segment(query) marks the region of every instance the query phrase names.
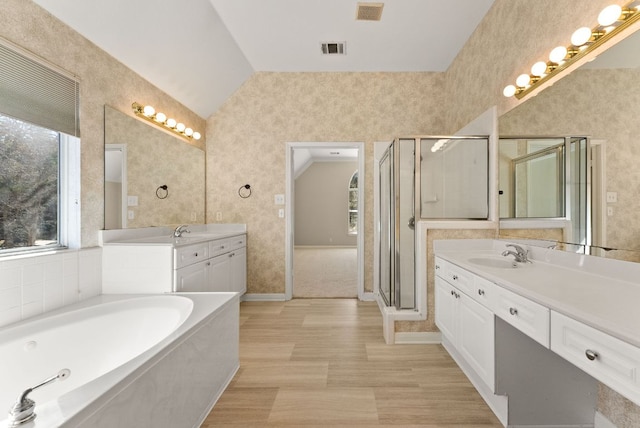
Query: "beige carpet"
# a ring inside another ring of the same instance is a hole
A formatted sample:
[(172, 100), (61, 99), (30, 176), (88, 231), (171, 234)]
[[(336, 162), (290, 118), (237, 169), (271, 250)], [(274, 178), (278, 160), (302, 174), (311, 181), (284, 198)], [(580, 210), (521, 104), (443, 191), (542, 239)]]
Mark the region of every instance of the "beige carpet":
[(293, 297), (298, 298), (350, 298), (357, 297), (357, 248), (313, 247), (295, 247), (294, 252), (294, 274)]

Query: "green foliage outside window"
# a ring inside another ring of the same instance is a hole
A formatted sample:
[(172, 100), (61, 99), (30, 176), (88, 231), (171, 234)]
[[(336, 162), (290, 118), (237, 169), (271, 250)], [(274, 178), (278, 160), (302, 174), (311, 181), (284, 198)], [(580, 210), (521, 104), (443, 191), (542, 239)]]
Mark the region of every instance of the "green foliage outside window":
[(60, 136), (57, 132), (0, 114), (0, 250), (23, 247), (39, 246), (58, 243), (58, 183)]

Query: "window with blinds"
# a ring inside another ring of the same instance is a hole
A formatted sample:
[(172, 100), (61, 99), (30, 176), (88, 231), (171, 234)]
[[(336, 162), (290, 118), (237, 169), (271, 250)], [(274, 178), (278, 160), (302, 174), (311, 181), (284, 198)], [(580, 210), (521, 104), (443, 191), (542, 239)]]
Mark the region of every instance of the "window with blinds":
[[(0, 255), (10, 253), (65, 246), (69, 231), (64, 219), (73, 218), (77, 223), (79, 210), (70, 214), (69, 206), (79, 206), (79, 194), (68, 191), (72, 182), (79, 182), (79, 135), (79, 83), (74, 77), (58, 70), (17, 47), (0, 39)], [(71, 152), (77, 161), (70, 162)]]

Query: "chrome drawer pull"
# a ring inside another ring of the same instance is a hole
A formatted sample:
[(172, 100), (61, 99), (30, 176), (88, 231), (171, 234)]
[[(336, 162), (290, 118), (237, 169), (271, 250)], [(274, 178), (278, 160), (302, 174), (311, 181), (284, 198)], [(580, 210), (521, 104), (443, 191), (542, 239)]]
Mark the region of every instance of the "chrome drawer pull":
[(589, 349), (588, 348), (585, 352), (585, 356), (591, 361), (593, 361), (599, 357), (598, 353)]
[(512, 308), (509, 309), (510, 314), (515, 316), (516, 315), (518, 314), (518, 310), (517, 309), (512, 307)]

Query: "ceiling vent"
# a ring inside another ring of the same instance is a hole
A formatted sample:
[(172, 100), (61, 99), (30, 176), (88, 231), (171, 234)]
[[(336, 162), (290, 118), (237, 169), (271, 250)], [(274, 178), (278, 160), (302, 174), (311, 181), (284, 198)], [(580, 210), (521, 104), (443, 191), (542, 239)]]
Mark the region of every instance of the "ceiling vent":
[(345, 46), (346, 48), (346, 42), (322, 42), (321, 45), (322, 54), (327, 55), (345, 55), (346, 53)]
[(384, 4), (385, 3), (357, 3), (357, 10), (356, 19), (363, 21), (380, 21)]

